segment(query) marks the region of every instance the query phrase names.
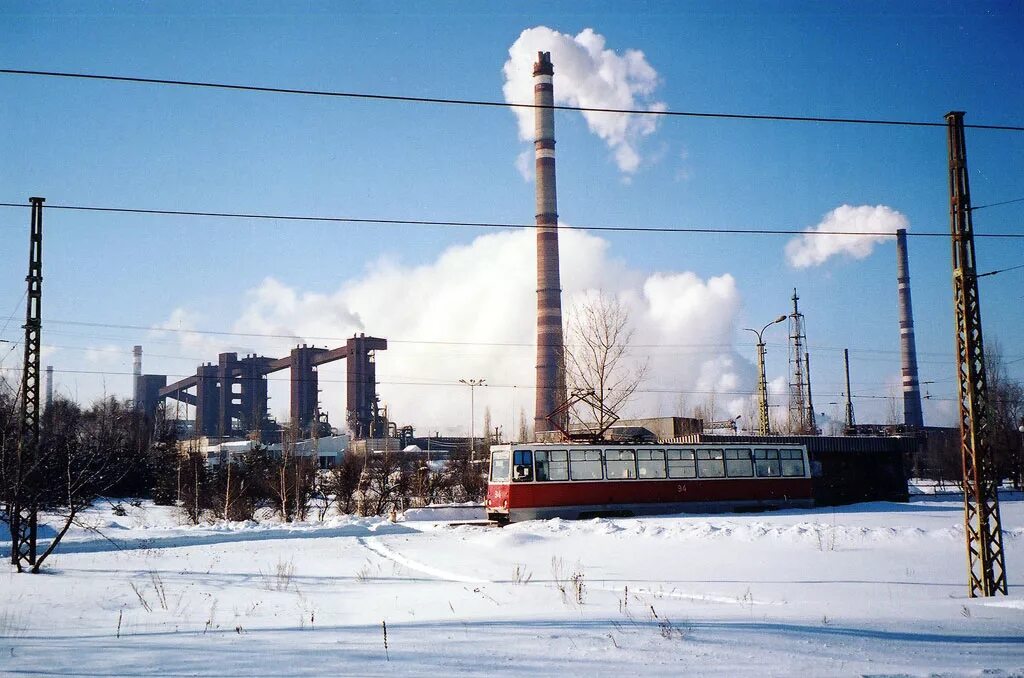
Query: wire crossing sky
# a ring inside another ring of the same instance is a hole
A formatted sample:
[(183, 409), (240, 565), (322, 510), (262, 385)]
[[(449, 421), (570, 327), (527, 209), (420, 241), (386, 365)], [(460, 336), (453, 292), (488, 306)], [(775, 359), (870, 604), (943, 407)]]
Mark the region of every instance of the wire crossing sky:
[[(741, 113), (725, 113), (554, 105), (546, 106), (534, 103), (475, 100), (331, 91), (164, 79), (96, 74), (6, 69), (0, 69), (0, 74), (89, 80), (231, 90), (231, 91), (288, 94), (374, 100), (383, 101), (532, 109), (541, 108), (566, 111), (612, 113), (655, 116), (660, 117), (696, 117), (741, 120), (757, 120), (781, 122), (805, 122), (918, 127), (945, 127), (946, 123), (923, 121), (895, 120), (885, 120), (851, 117), (831, 117), (799, 116)], [(1024, 125), (964, 124), (965, 128), (1024, 132)]]

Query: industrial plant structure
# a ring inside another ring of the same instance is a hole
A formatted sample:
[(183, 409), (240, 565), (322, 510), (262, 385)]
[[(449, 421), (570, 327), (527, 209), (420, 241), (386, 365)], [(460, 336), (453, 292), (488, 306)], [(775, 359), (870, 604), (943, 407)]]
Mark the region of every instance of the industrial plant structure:
[(168, 385), (166, 375), (141, 374), (141, 346), (136, 346), (135, 399), (136, 407), (152, 420), (156, 415), (161, 401), (171, 399), (193, 406), (195, 410), (194, 434), (201, 437), (224, 438), (256, 435), (262, 439), (274, 438), (277, 428), (268, 415), (267, 375), (287, 369), (290, 373), (290, 418), (288, 424), (300, 437), (314, 435), (313, 428), (319, 419), (317, 366), (343, 359), (348, 361), (346, 420), (345, 424), (355, 437), (362, 438), (386, 434), (387, 425), (381, 425), (377, 404), (375, 351), (387, 349), (386, 339), (359, 334), (347, 340), (345, 346), (329, 349), (302, 345), (292, 349), (289, 355), (279, 358), (251, 355), (240, 358), (233, 352), (220, 353), (216, 364), (208, 363), (198, 366), (196, 374)]

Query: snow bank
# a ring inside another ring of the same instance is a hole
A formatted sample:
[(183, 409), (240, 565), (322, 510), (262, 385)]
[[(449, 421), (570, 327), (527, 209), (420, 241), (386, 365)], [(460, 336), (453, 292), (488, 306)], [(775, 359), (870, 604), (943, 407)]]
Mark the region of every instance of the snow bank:
[(402, 521), (443, 522), (468, 521), (479, 521), (486, 520), (486, 510), (482, 504), (473, 502), (455, 504), (435, 505), (418, 508), (409, 509), (404, 512)]

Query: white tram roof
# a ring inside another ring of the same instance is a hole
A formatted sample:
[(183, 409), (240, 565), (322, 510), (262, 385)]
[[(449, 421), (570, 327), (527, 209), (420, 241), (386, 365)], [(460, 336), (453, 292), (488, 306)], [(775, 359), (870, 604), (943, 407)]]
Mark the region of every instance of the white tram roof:
[(752, 442), (746, 440), (728, 441), (677, 442), (633, 443), (619, 441), (597, 442), (536, 442), (495, 444), (490, 446), (492, 451), (508, 450), (513, 448), (520, 449), (558, 449), (591, 447), (608, 448), (614, 447), (635, 448), (662, 448), (669, 447), (692, 448), (702, 447), (717, 448), (733, 447), (748, 448), (806, 448), (804, 444), (789, 442)]

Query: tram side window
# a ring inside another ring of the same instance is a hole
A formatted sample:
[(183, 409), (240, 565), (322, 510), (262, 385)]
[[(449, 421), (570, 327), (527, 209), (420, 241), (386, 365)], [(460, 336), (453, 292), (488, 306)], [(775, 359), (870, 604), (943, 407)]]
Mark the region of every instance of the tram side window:
[(776, 477), (780, 476), (779, 460), (778, 450), (774, 449), (754, 449), (754, 455), (757, 477)]
[(751, 451), (748, 449), (727, 449), (725, 452), (725, 468), (727, 477), (753, 477), (753, 469), (751, 459)]
[(626, 450), (610, 449), (604, 451), (606, 477), (609, 479), (635, 479), (637, 475), (636, 459), (634, 450)]
[(491, 459), (490, 480), (496, 482), (507, 482), (509, 479), (509, 472), (510, 468), (509, 461), (509, 452), (494, 452)]
[(801, 450), (786, 450), (784, 449), (779, 451), (780, 455), (780, 463), (781, 471), (783, 476), (803, 476), (805, 473), (804, 468), (803, 455)]
[(693, 450), (670, 449), (666, 451), (668, 478), (692, 478), (696, 477), (696, 470)]
[(513, 455), (512, 471), (514, 482), (528, 482), (533, 480), (533, 454), (531, 450), (514, 450)]
[(602, 471), (601, 450), (570, 450), (570, 476), (572, 480), (598, 480), (602, 479)]
[(563, 481), (568, 480), (568, 460), (566, 450), (537, 450), (534, 455), (536, 464), (536, 479), (539, 481)]
[(725, 470), (723, 458), (723, 450), (719, 449), (706, 449), (704, 450), (697, 450), (697, 468), (699, 476), (703, 478), (720, 478), (725, 476)]
[(638, 477), (641, 479), (651, 479), (666, 478), (665, 451), (657, 449), (655, 450), (637, 450)]

